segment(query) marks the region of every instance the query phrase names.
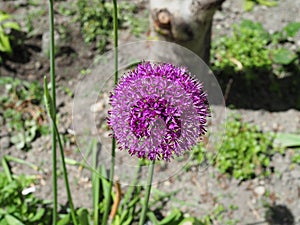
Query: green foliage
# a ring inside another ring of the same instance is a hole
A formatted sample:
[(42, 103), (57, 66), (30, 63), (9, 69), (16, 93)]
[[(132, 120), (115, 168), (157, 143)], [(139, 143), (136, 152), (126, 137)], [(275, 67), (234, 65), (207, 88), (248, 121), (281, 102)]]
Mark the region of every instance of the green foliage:
[(289, 49), (282, 48), (278, 48), (280, 49), (275, 49), (272, 53), (272, 58), (275, 63), (280, 64), (287, 65), (291, 63), (292, 62), (297, 59), (297, 57), (296, 53), (293, 52), (288, 50)]
[(299, 134), (285, 133), (278, 133), (274, 141), (276, 144), (284, 148), (291, 148), (300, 147), (300, 136)]
[(292, 162), (295, 163), (300, 164), (300, 149), (296, 149), (298, 150), (297, 153), (296, 152), (292, 159)]
[(17, 149), (23, 149), (27, 150), (31, 147), (30, 146), (31, 143), (38, 134), (39, 130), (39, 126), (37, 122), (33, 119), (29, 119), (23, 120), (23, 116), (21, 112), (16, 112), (13, 110), (7, 110), (4, 114), (5, 119), (8, 120), (8, 124), (9, 130), (13, 132), (13, 134), (10, 139), (11, 143), (14, 144)]
[(58, 7), (58, 11), (61, 15), (66, 16), (72, 16), (76, 14), (76, 10), (75, 5), (72, 1), (71, 5), (69, 2), (61, 2)]
[[(112, 198), (114, 203), (119, 202), (119, 205), (116, 211), (114, 211), (114, 218), (112, 221), (112, 225), (125, 225), (134, 224), (134, 222), (138, 221), (141, 211), (141, 207), (143, 203), (143, 190), (141, 186), (137, 186), (137, 184), (142, 166), (149, 162), (145, 160), (140, 160), (131, 183), (126, 190), (121, 190), (121, 186), (117, 181), (115, 184), (115, 192), (109, 194), (109, 183), (107, 179), (108, 177), (107, 171), (103, 165), (97, 167), (97, 172), (94, 168), (96, 168), (97, 147), (95, 139), (93, 140), (88, 148), (85, 158), (92, 154), (93, 169), (89, 166), (74, 160), (66, 159), (66, 162), (71, 165), (77, 166), (79, 165), (92, 171), (92, 188), (94, 217), (93, 220), (95, 224), (103, 215), (106, 205), (105, 203), (108, 198)], [(173, 195), (178, 191), (166, 193), (154, 188), (153, 193), (153, 199), (150, 203), (150, 207), (152, 210), (147, 213), (147, 217), (153, 224), (166, 225), (184, 224), (186, 222), (192, 222), (197, 225), (204, 225), (212, 223), (205, 222), (194, 217), (185, 216), (183, 212), (177, 209), (172, 210), (167, 216), (159, 220), (153, 212), (162, 210), (164, 207), (164, 202), (170, 201)], [(68, 224), (71, 220), (70, 216), (64, 216), (59, 224)], [(91, 215), (84, 220), (89, 221), (91, 217)], [(91, 224), (90, 221), (86, 224)], [(124, 195), (120, 194), (124, 192)]]
[(257, 3), (258, 4), (270, 7), (275, 6), (277, 6), (278, 2), (273, 0), (245, 0), (244, 3), (244, 7), (245, 11), (251, 11), (254, 7)]
[(4, 93), (1, 95), (0, 100), (1, 103), (0, 112), (3, 111), (3, 116), (5, 120), (7, 129), (11, 134), (11, 142), (19, 149), (23, 149), (28, 150), (30, 147), (30, 143), (39, 135), (48, 133), (48, 128), (43, 125), (43, 123), (45, 116), (43, 111), (40, 105), (43, 100), (43, 92), (42, 88), (38, 82), (29, 82), (16, 79), (9, 77), (0, 77), (0, 88)]
[(292, 22), (290, 23), (284, 27), (282, 31), (278, 32), (281, 33), (284, 38), (289, 38), (287, 37), (291, 38), (295, 37), (295, 35), (299, 32), (300, 28), (300, 22)]
[[(265, 175), (265, 176), (269, 175), (270, 171), (269, 165), (271, 156), (275, 153), (275, 149), (273, 147), (273, 135), (266, 133), (262, 133), (257, 126), (252, 125), (248, 123), (242, 122), (241, 118), (237, 116), (228, 119), (226, 126), (226, 132), (221, 143), (219, 145), (215, 146), (218, 151), (217, 156), (206, 154), (207, 159), (217, 167), (221, 173), (227, 174), (236, 178), (244, 180), (250, 179), (256, 176)], [(205, 149), (200, 145), (194, 149), (193, 156), (194, 160), (199, 160), (198, 163), (202, 163), (205, 153)]]
[(147, 215), (152, 224), (157, 225), (180, 225), (187, 224), (199, 225), (203, 225), (208, 224), (194, 217), (184, 217), (184, 214), (178, 209), (173, 209), (166, 217), (159, 221), (153, 212), (148, 212)]
[(235, 71), (248, 71), (252, 68), (267, 70), (271, 69), (272, 62), (269, 56), (269, 51), (266, 47), (269, 41), (270, 36), (264, 29), (260, 23), (255, 23), (248, 20), (243, 20), (239, 26), (235, 25), (233, 27), (233, 35), (230, 37), (222, 37), (213, 42), (212, 47), (212, 55), (216, 58), (212, 59), (213, 68), (216, 70), (218, 69), (228, 71), (234, 70)]
[(273, 69), (272, 65), (276, 64), (280, 66), (285, 66), (293, 64), (297, 58), (297, 53), (288, 49), (284, 46), (284, 43), (293, 42), (293, 39), (300, 29), (300, 22), (293, 22), (284, 27), (283, 29), (272, 34), (268, 33), (263, 27), (261, 23), (255, 22), (248, 20), (244, 20), (238, 25), (233, 25), (233, 35), (229, 37), (228, 36), (222, 37), (213, 42), (212, 47), (212, 66), (215, 71), (221, 71), (226, 74), (232, 75), (232, 73), (237, 73), (245, 75), (247, 79), (255, 79), (260, 72), (271, 72), (276, 73)]
[(37, 26), (34, 22), (37, 22), (36, 19), (46, 15), (47, 11), (45, 8), (36, 7), (31, 10), (25, 15), (24, 22), (25, 22), (23, 27), (21, 28), (26, 32), (26, 36), (29, 37), (33, 36), (33, 35), (37, 34), (40, 27), (41, 26)]
[(24, 224), (33, 225), (50, 224), (51, 218), (51, 214), (47, 202), (38, 199), (34, 197), (32, 193), (25, 195), (21, 194), (23, 189), (31, 187), (29, 186), (33, 184), (33, 179), (23, 176), (19, 176), (14, 179), (11, 182), (4, 173), (0, 171), (0, 225), (20, 225)]
[[(11, 40), (14, 38), (10, 35), (9, 30), (20, 30), (18, 23), (11, 21), (12, 16), (0, 10), (0, 53), (2, 52), (4, 53), (11, 54), (13, 53), (11, 45)], [(2, 60), (0, 55), (0, 64)]]
[(224, 224), (228, 225), (239, 224), (240, 221), (236, 219), (228, 219), (230, 220), (224, 219), (224, 213), (232, 212), (233, 211), (237, 210), (237, 206), (231, 205), (227, 208), (222, 204), (216, 204), (210, 213), (202, 218), (201, 219), (203, 225), (220, 224)]
[(278, 145), (283, 148), (294, 148), (294, 154), (292, 158), (292, 162), (300, 164), (300, 136), (299, 134), (285, 133), (278, 133), (276, 136), (275, 140), (274, 142)]
[[(81, 25), (81, 31), (85, 42), (88, 43), (95, 42), (96, 46), (99, 51), (103, 51), (105, 47), (109, 42), (112, 37), (113, 23), (113, 4), (110, 2), (94, 0), (78, 0), (77, 4), (79, 15), (78, 19)], [(118, 5), (118, 18), (119, 27), (123, 27), (129, 26), (133, 34), (138, 35), (145, 30), (146, 23), (144, 19), (139, 19), (135, 17), (135, 13), (137, 9), (135, 5), (127, 3), (120, 2)]]
[(275, 32), (272, 36), (272, 41), (276, 43), (282, 42), (286, 42), (293, 39), (299, 31), (300, 29), (300, 22), (290, 22), (292, 23), (287, 24), (283, 29)]
[(297, 57), (297, 53), (288, 49), (284, 47), (283, 48), (281, 43), (292, 42), (294, 42), (294, 38), (296, 35), (300, 30), (300, 22), (292, 22), (288, 24), (283, 28), (283, 29), (274, 33), (271, 37), (271, 41), (274, 47), (276, 48), (270, 50), (270, 57), (274, 63), (280, 64), (283, 65), (289, 65), (296, 61)]
[(273, 136), (269, 134), (265, 134), (260, 131), (259, 128), (248, 123), (243, 123), (240, 118), (235, 118), (228, 121), (226, 125), (226, 135), (223, 141), (219, 147), (219, 154), (217, 155), (216, 164), (220, 171), (224, 173), (229, 173), (233, 175), (236, 179), (248, 179), (256, 175), (268, 175), (269, 172), (268, 169), (270, 161), (270, 157), (275, 153), (272, 147)]

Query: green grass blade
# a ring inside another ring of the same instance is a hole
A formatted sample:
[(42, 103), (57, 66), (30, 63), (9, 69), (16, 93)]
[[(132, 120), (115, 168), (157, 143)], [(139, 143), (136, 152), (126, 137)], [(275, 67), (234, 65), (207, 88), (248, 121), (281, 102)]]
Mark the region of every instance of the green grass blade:
[(2, 159), (2, 166), (6, 176), (7, 176), (8, 181), (11, 182), (12, 182), (13, 178), (12, 180), (12, 175), (10, 169), (10, 168), (6, 160), (6, 159), (5, 155)]
[(274, 143), (278, 144), (279, 145), (284, 148), (291, 147), (300, 147), (300, 136), (299, 134), (285, 133), (278, 133), (275, 138)]
[(79, 224), (82, 225), (87, 225), (91, 224), (89, 222), (89, 217), (88, 219), (89, 213), (88, 215), (88, 210), (84, 208), (82, 208), (78, 210), (79, 220)]

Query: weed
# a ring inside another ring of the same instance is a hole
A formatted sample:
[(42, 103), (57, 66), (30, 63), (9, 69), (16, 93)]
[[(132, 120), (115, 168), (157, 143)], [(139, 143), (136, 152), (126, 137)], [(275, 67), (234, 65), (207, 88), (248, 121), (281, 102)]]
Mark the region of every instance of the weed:
[[(11, 42), (14, 38), (11, 34), (11, 30), (20, 30), (20, 28), (19, 24), (13, 21), (11, 21), (12, 17), (12, 16), (0, 10), (0, 53), (6, 53), (10, 55), (13, 53), (12, 47), (11, 46)], [(0, 54), (0, 64), (2, 60), (1, 55)]]
[(51, 224), (51, 212), (49, 209), (49, 204), (45, 201), (38, 199), (31, 193), (25, 193), (26, 189), (34, 185), (34, 181), (32, 178), (25, 176), (15, 176), (13, 180), (10, 182), (4, 172), (0, 172), (0, 224)]
[(35, 35), (40, 27), (35, 24), (36, 20), (36, 18), (39, 18), (46, 14), (46, 9), (37, 7), (33, 9), (27, 13), (24, 19), (25, 21), (25, 26), (21, 28), (26, 32), (27, 37), (31, 37), (31, 36)]
[(260, 23), (255, 23), (248, 20), (243, 20), (239, 26), (234, 25), (232, 37), (222, 37), (213, 42), (212, 47), (212, 54), (214, 57), (212, 60), (213, 68), (216, 70), (220, 69), (228, 73), (233, 70), (236, 72), (246, 72), (246, 76), (252, 77), (256, 75), (251, 73), (253, 68), (260, 70), (271, 70), (272, 61), (269, 57), (269, 50), (265, 47), (268, 43), (270, 38), (269, 33), (265, 31)]
[[(235, 116), (227, 120), (226, 127), (226, 133), (221, 143), (215, 147), (218, 151), (217, 156), (206, 154), (207, 159), (217, 167), (221, 173), (227, 174), (236, 178), (237, 179), (246, 180), (254, 177), (263, 175), (266, 176), (270, 174), (271, 170), (269, 166), (271, 157), (277, 150), (273, 148), (273, 143), (274, 135), (267, 133), (262, 133), (257, 126), (252, 125), (248, 123), (243, 122), (239, 116)], [(193, 150), (193, 159), (200, 163), (204, 160), (205, 154), (205, 150), (203, 146), (199, 145)]]
[(45, 115), (40, 105), (42, 101), (43, 91), (39, 83), (33, 81), (32, 83), (9, 77), (0, 77), (0, 86), (4, 92), (0, 97), (1, 107), (0, 109), (4, 111), (3, 115), (6, 122), (6, 126), (8, 130), (12, 135), (10, 141), (19, 149), (23, 149), (28, 150), (32, 141), (39, 135), (47, 134), (49, 129), (42, 124), (45, 119)]
[[(81, 25), (81, 31), (85, 42), (90, 43), (95, 42), (97, 48), (100, 52), (104, 50), (109, 41), (112, 37), (113, 23), (112, 24), (113, 19), (112, 15), (113, 8), (113, 4), (109, 2), (92, 0), (81, 0), (77, 1), (77, 5), (79, 14), (78, 20)], [(132, 4), (124, 3), (120, 2), (118, 7), (119, 11), (118, 23), (120, 28), (125, 28), (126, 26), (130, 26), (132, 32), (136, 35), (140, 34), (141, 32), (145, 31), (145, 22), (143, 19), (139, 19), (134, 16), (136, 12), (137, 8)]]
[(233, 25), (233, 35), (230, 37), (222, 37), (214, 41), (212, 45), (212, 66), (214, 71), (222, 71), (223, 74), (232, 75), (235, 73), (240, 74), (245, 76), (247, 80), (257, 79), (259, 74), (268, 74), (272, 73), (276, 74), (279, 72), (274, 69), (274, 65), (284, 70), (289, 65), (293, 64), (297, 58), (297, 53), (288, 49), (283, 44), (295, 41), (293, 39), (300, 29), (300, 23), (294, 22), (289, 24), (281, 30), (271, 34), (264, 29), (261, 23), (255, 22), (248, 20), (244, 20), (238, 25)]
[(66, 16), (72, 16), (76, 14), (76, 9), (74, 4), (72, 2), (71, 4), (66, 2), (63, 2), (59, 5), (58, 10), (58, 11), (61, 15)]
[(251, 11), (254, 7), (257, 3), (258, 4), (270, 7), (277, 6), (278, 2), (273, 0), (245, 0), (244, 3), (244, 7), (245, 11)]

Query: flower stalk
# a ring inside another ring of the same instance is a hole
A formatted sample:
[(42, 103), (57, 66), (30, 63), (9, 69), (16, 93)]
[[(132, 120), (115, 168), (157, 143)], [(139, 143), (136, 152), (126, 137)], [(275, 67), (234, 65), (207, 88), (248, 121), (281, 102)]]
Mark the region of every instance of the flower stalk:
[(69, 184), (67, 171), (66, 166), (65, 158), (64, 155), (64, 151), (61, 139), (59, 133), (56, 123), (55, 118), (55, 112), (53, 107), (53, 100), (50, 95), (48, 90), (46, 77), (44, 77), (44, 99), (46, 107), (47, 112), (52, 122), (53, 127), (59, 144), (59, 146), (61, 157), (63, 169), (63, 174), (64, 180), (66, 187), (67, 195), (70, 207), (72, 220), (73, 220), (74, 225), (78, 225), (77, 221), (76, 220), (76, 216), (72, 198)]
[(72, 220), (74, 224), (74, 225), (78, 225), (76, 218), (76, 215), (72, 198), (70, 188), (68, 179), (68, 175), (66, 167), (65, 159), (64, 154), (64, 150), (62, 144), (62, 143), (57, 127), (55, 123), (54, 122), (55, 130), (57, 137), (59, 145), (61, 157), (63, 169), (63, 176), (66, 187), (67, 195), (69, 203)]
[(151, 190), (153, 177), (155, 162), (155, 160), (153, 160), (150, 165), (149, 167), (146, 190), (146, 193), (142, 210), (141, 215), (139, 222), (139, 225), (144, 225), (146, 219), (146, 215), (148, 210), (148, 206)]
[[(118, 82), (118, 24), (117, 5), (117, 0), (113, 0), (113, 22), (114, 42), (114, 84), (116, 85)], [(112, 140), (111, 159), (111, 165), (109, 177), (109, 189), (108, 193), (111, 194), (113, 185), (114, 172), (115, 162), (115, 157), (116, 141), (114, 136)], [(102, 225), (108, 224), (107, 223), (107, 222), (109, 214), (111, 207), (111, 196), (109, 196), (106, 200), (106, 205), (104, 213), (102, 220)]]
[(56, 118), (56, 94), (55, 73), (55, 55), (54, 28), (54, 17), (53, 0), (49, 0), (49, 21), (50, 43), (50, 70), (51, 88), (52, 100), (51, 105), (52, 111), (54, 118), (54, 120), (52, 120), (52, 128), (51, 132), (52, 140), (52, 178), (53, 200), (53, 213), (52, 224), (55, 225), (57, 224), (57, 208), (58, 203), (57, 198), (57, 169), (56, 171), (57, 165), (56, 144), (56, 137), (55, 126), (54, 122)]

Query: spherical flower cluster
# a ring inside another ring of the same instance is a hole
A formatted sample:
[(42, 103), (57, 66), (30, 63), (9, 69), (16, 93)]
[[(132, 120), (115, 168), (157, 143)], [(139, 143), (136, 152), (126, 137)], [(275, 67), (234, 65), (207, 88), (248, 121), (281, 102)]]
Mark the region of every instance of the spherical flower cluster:
[(202, 84), (192, 77), (185, 67), (177, 67), (171, 64), (155, 64), (148, 62), (143, 62), (134, 69), (123, 76), (110, 97), (111, 108), (108, 118), (108, 125), (112, 128), (114, 136), (121, 150), (127, 150), (131, 155), (135, 155), (140, 158), (148, 158), (149, 160), (162, 159), (169, 161), (174, 155), (178, 156), (196, 144), (200, 137), (206, 133), (207, 118), (209, 115), (209, 108), (206, 91), (204, 92)]

